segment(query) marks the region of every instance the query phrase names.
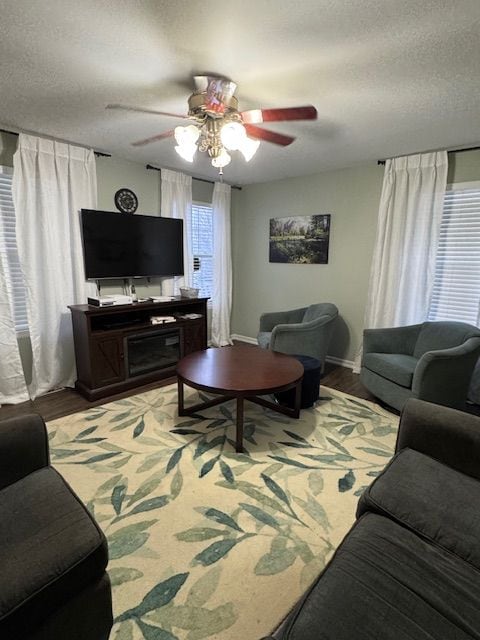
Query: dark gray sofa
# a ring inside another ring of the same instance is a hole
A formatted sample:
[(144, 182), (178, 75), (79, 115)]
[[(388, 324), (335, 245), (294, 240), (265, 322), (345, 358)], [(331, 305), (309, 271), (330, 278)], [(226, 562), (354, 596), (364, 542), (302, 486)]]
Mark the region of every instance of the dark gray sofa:
[(359, 501), (356, 521), (322, 574), (272, 638), (284, 640), (461, 640), (480, 639), (480, 418), (416, 399), (409, 399), (402, 414), (395, 455), (381, 474), (365, 492)]
[(111, 588), (106, 569), (108, 554), (106, 539), (94, 520), (62, 477), (50, 466), (47, 434), (43, 419), (36, 414), (0, 421), (0, 639), (5, 640), (107, 640), (112, 624)]

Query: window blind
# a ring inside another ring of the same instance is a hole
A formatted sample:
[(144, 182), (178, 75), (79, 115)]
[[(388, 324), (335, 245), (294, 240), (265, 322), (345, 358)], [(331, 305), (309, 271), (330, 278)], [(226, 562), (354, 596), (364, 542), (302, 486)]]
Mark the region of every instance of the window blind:
[(212, 206), (195, 202), (192, 206), (192, 248), (195, 260), (199, 261), (199, 269), (194, 270), (193, 279), (193, 286), (200, 289), (199, 294), (202, 297), (211, 297), (213, 290), (213, 215)]
[(26, 299), (24, 280), (19, 260), (16, 238), (16, 227), (15, 214), (12, 193), (12, 185), (13, 171), (7, 167), (0, 167), (0, 257), (6, 277), (7, 290), (13, 309), (14, 322), (17, 332), (28, 330)]
[(434, 285), (428, 320), (453, 320), (462, 321), (478, 326), (480, 320), (479, 313), (480, 291), (480, 184), (461, 189), (459, 184), (446, 192), (436, 262)]

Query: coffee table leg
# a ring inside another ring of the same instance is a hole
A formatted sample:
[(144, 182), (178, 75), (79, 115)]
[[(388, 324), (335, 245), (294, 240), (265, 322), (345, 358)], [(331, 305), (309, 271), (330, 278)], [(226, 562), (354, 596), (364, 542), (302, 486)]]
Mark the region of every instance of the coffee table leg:
[(178, 385), (177, 383), (178, 389), (178, 415), (180, 416), (184, 415), (184, 394), (183, 383), (179, 378), (178, 380)]
[(237, 397), (236, 425), (236, 452), (240, 454), (243, 450), (243, 429), (244, 407), (244, 401), (243, 397)]
[(301, 393), (302, 381), (300, 380), (296, 386), (295, 389), (295, 402), (294, 409), (295, 415), (293, 417), (298, 418), (300, 414), (301, 402)]

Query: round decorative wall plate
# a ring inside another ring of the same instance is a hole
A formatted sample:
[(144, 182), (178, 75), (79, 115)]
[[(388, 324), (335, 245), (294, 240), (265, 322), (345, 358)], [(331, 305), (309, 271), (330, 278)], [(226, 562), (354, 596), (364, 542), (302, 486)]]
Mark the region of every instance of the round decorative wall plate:
[(125, 213), (133, 213), (137, 210), (138, 204), (138, 199), (135, 193), (131, 190), (127, 188), (121, 188), (115, 193), (114, 200), (115, 205), (120, 212)]

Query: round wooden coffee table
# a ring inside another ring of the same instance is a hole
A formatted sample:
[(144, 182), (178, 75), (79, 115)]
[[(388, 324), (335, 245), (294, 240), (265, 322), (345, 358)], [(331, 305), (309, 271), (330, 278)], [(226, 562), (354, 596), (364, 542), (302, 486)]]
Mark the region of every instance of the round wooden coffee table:
[[(250, 401), (294, 418), (299, 418), (301, 395), (301, 383), (303, 375), (303, 366), (294, 357), (253, 346), (231, 346), (219, 348), (213, 348), (192, 353), (180, 360), (177, 366), (178, 386), (178, 412), (180, 416), (186, 416), (235, 398), (237, 407), (236, 418), (236, 452), (243, 451), (243, 428), (244, 400)], [(222, 396), (186, 408), (184, 404), (184, 384), (194, 388)], [(284, 391), (295, 387), (295, 405), (293, 409), (276, 404), (258, 396)]]

